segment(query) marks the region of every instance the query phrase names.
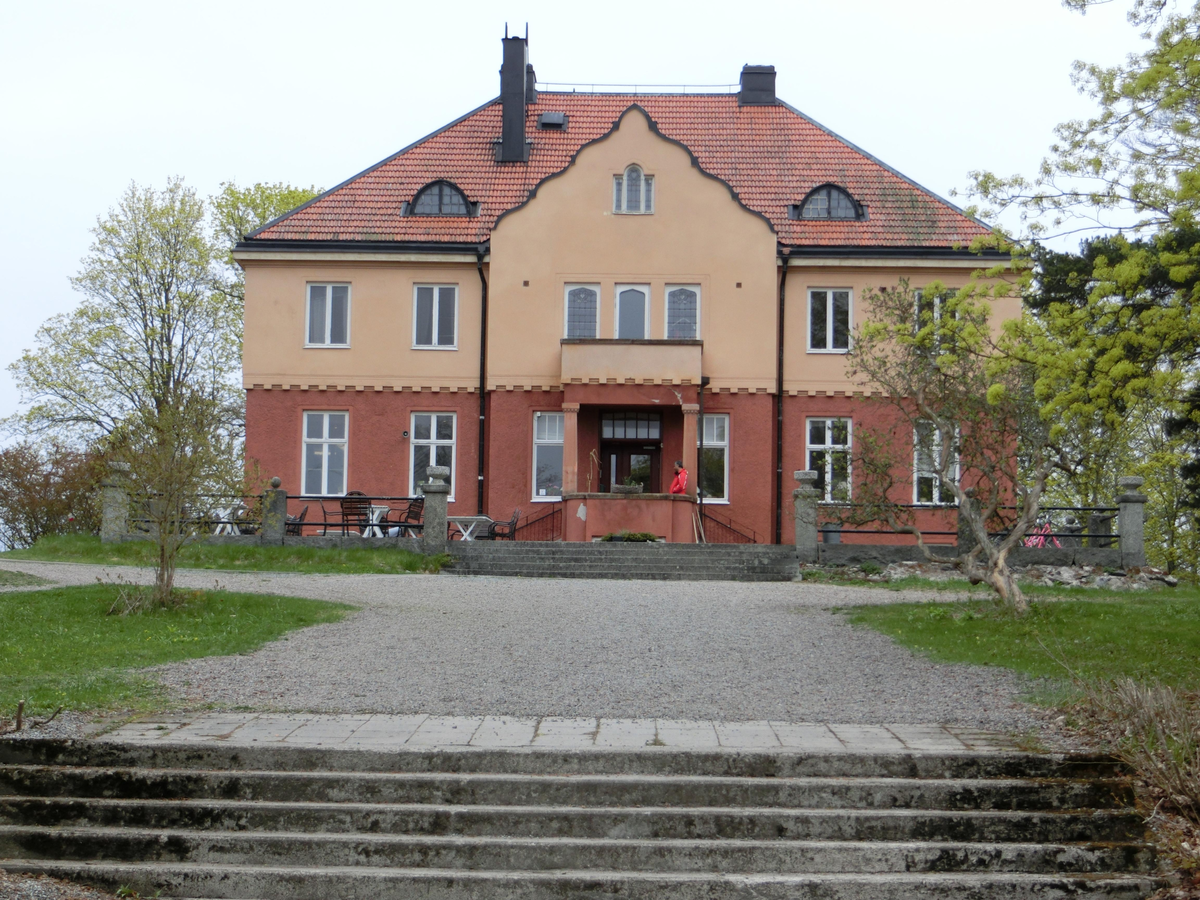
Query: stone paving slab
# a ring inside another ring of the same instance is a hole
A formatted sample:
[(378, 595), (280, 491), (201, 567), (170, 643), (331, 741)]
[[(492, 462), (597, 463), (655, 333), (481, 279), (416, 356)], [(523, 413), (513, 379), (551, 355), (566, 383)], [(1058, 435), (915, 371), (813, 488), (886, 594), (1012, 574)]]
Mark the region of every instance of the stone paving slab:
[(404, 715), (322, 715), (216, 712), (185, 719), (175, 716), (144, 720), (123, 725), (97, 740), (128, 743), (186, 743), (312, 747), (336, 747), (344, 749), (529, 748), (564, 750), (611, 749), (626, 750), (662, 748), (701, 751), (792, 751), (867, 753), (929, 752), (1003, 752), (1019, 749), (1010, 737), (998, 733), (936, 725), (869, 726), (765, 721), (729, 722), (712, 720), (424, 716)]

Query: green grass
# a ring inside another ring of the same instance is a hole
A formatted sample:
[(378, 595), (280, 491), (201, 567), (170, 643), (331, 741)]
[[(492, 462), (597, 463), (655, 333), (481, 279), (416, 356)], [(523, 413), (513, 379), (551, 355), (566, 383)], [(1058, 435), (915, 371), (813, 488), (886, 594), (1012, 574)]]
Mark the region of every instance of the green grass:
[(4, 588), (42, 585), (52, 583), (47, 580), (36, 576), (14, 571), (0, 570), (0, 587)]
[(18, 701), (27, 700), (27, 713), (52, 712), (59, 704), (71, 709), (151, 709), (166, 701), (155, 682), (131, 669), (204, 656), (246, 653), (294, 629), (341, 619), (356, 607), (307, 599), (218, 591), (187, 592), (188, 602), (182, 608), (154, 610), (126, 615), (108, 614), (124, 585), (99, 584), (86, 586), (0, 594), (0, 716), (13, 716)]
[[(395, 574), (438, 571), (445, 562), (445, 557), (429, 556), (393, 547), (367, 547), (323, 548), (299, 546), (262, 546), (196, 543), (184, 547), (180, 554), (178, 565), (183, 568), (255, 571), (283, 571), (304, 573), (379, 574)], [(0, 558), (120, 565), (146, 566), (154, 563), (155, 545), (149, 541), (131, 541), (114, 544), (102, 544), (98, 537), (82, 535), (61, 535), (41, 538), (32, 548), (1, 553)]]
[[(905, 646), (936, 661), (1006, 667), (1037, 678), (1067, 679), (1067, 668), (1086, 680), (1130, 677), (1143, 681), (1152, 679), (1184, 690), (1200, 690), (1200, 591), (1190, 588), (1144, 594), (1042, 588), (1029, 593), (1036, 599), (1027, 615), (1019, 618), (990, 599), (973, 599), (947, 604), (903, 604), (842, 609), (852, 623), (885, 633)], [(1036, 603), (1037, 595), (1058, 597), (1054, 602)]]

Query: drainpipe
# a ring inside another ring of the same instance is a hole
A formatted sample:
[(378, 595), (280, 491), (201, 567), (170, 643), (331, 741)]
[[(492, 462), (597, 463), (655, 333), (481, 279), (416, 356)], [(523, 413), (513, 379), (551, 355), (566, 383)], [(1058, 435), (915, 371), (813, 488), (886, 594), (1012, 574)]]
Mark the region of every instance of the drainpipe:
[(481, 283), (481, 316), (480, 339), (479, 379), (478, 390), (479, 412), (477, 503), (477, 515), (484, 515), (485, 471), (485, 435), (486, 413), (486, 364), (488, 316), (488, 283), (483, 270), (483, 260), (489, 244), (479, 244), (476, 250), (478, 275)]
[(696, 471), (695, 475), (697, 492), (698, 512), (702, 526), (703, 508), (703, 492), (701, 475), (703, 466), (704, 434), (704, 393), (711, 380), (708, 376), (701, 376), (700, 383), (698, 410), (698, 450)]
[(784, 425), (783, 414), (784, 317), (785, 307), (785, 289), (789, 265), (790, 250), (780, 247), (779, 257), (783, 267), (779, 282), (777, 325), (776, 415), (776, 427), (777, 435), (775, 451), (776, 477), (776, 506), (774, 543), (779, 545), (782, 541), (783, 457)]

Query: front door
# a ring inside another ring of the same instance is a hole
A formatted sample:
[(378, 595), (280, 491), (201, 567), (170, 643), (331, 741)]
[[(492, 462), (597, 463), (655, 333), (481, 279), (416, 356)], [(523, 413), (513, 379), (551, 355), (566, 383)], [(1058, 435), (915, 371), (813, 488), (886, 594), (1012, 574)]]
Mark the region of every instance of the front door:
[(646, 493), (661, 492), (661, 415), (656, 412), (611, 412), (601, 414), (600, 475), (600, 492), (611, 492), (612, 486), (633, 483), (640, 484)]

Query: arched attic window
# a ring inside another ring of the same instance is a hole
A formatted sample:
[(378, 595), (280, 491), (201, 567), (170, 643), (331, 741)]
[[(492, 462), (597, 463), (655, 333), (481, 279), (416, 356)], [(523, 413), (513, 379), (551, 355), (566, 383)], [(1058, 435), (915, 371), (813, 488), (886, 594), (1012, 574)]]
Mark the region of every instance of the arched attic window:
[(623, 174), (614, 176), (614, 212), (628, 214), (648, 214), (653, 212), (653, 200), (654, 176), (646, 175), (638, 165), (630, 165), (625, 169)]
[(472, 214), (472, 205), (466, 198), (462, 191), (448, 181), (439, 180), (425, 186), (415, 196), (410, 206), (410, 215), (419, 216), (468, 216)]
[(835, 185), (827, 184), (819, 187), (810, 192), (801, 204), (793, 204), (790, 211), (792, 219), (823, 219), (852, 220), (865, 218), (865, 208), (843, 189)]

